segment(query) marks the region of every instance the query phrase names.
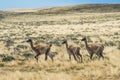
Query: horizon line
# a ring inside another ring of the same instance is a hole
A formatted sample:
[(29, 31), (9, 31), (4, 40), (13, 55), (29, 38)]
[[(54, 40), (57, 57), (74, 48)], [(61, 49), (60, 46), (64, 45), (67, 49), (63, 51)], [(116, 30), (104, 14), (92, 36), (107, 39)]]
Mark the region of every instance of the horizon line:
[(88, 5), (101, 4), (120, 4), (120, 3), (83, 3), (79, 4), (76, 4), (64, 5), (53, 6), (49, 6), (39, 7), (20, 7), (12, 8), (0, 9), (0, 10), (5, 11), (3, 10), (8, 10), (21, 9), (44, 9), (48, 8), (61, 7), (65, 7), (69, 6), (67, 7), (71, 6), (82, 5)]

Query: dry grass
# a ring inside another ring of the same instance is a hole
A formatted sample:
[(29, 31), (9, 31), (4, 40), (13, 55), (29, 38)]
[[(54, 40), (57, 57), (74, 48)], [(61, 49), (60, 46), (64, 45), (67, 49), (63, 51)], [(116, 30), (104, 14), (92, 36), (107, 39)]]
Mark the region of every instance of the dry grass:
[[(53, 80), (118, 80), (120, 75), (120, 51), (119, 47), (120, 33), (120, 13), (118, 12), (115, 12), (111, 13), (82, 13), (64, 14), (55, 15), (57, 14), (51, 15), (33, 15), (29, 14), (19, 15), (13, 16), (15, 15), (8, 16), (2, 19), (0, 23), (0, 54), (3, 54), (12, 56), (16, 59), (15, 60), (6, 62), (2, 62), (2, 57), (0, 57), (0, 80)], [(58, 52), (58, 55), (56, 55), (54, 63), (49, 59), (48, 61), (44, 61), (44, 55), (43, 55), (39, 57), (39, 61), (38, 64), (35, 60), (33, 55), (26, 57), (22, 55), (25, 54), (32, 54), (35, 52), (32, 52), (30, 47), (28, 43), (24, 42), (27, 38), (31, 38), (33, 39), (35, 44), (42, 43), (46, 43), (53, 42), (53, 46), (51, 52)], [(83, 36), (87, 36), (89, 38), (89, 42), (96, 43), (100, 43), (100, 40), (105, 46), (104, 54), (105, 58), (104, 60), (98, 60), (94, 54), (94, 60), (92, 61), (89, 59), (87, 51), (85, 50), (84, 43), (80, 41)], [(83, 56), (84, 61), (83, 63), (79, 63), (75, 62), (72, 58), (72, 62), (69, 62), (69, 59), (67, 54), (66, 53), (65, 46), (60, 44), (60, 42), (63, 37), (67, 37), (69, 44), (73, 44), (81, 47), (81, 53)], [(5, 47), (5, 43), (7, 39), (10, 39), (14, 41), (14, 45), (10, 46), (10, 50), (9, 50)], [(19, 46), (17, 45), (22, 45), (19, 47), (20, 51), (19, 54), (15, 55), (14, 52), (13, 48)]]

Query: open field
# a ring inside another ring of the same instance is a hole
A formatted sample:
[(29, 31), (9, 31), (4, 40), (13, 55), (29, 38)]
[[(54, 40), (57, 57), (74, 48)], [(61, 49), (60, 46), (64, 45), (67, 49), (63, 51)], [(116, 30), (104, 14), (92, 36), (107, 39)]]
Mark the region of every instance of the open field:
[[(1, 12), (0, 19), (0, 80), (119, 80), (120, 78), (120, 9), (113, 9), (112, 8), (113, 12), (99, 12), (99, 10), (96, 11), (98, 12), (87, 12), (73, 11), (66, 13), (58, 13), (56, 12), (61, 10), (61, 8), (53, 8), (53, 10), (49, 9), (43, 10), (44, 13), (40, 10), (33, 12), (29, 12), (27, 9), (27, 12), (20, 13), (20, 12), (15, 13), (15, 10), (13, 13), (10, 11)], [(53, 44), (51, 51), (51, 53), (58, 52), (58, 53), (55, 57), (53, 62), (49, 59), (46, 61), (44, 61), (44, 55), (39, 56), (39, 62), (37, 63), (34, 58), (34, 53), (31, 49), (31, 48), (29, 44), (25, 42), (28, 38), (32, 38), (34, 42), (34, 45), (52, 42)], [(80, 40), (85, 36), (87, 36), (89, 44), (90, 43), (103, 43), (105, 47), (104, 53), (105, 59), (101, 59), (99, 60), (95, 54), (93, 60), (89, 60), (89, 55), (85, 48), (85, 47), (84, 43)], [(69, 61), (69, 57), (66, 53), (65, 45), (61, 45), (61, 41), (64, 37), (68, 39), (68, 43), (71, 44), (76, 45), (81, 47), (80, 51), (83, 56), (83, 63), (77, 63), (72, 57), (72, 62)], [(6, 42), (9, 38), (12, 42), (11, 46), (6, 47)], [(7, 56), (12, 57), (9, 62), (5, 60), (7, 59), (3, 59)], [(67, 11), (69, 9), (67, 8), (62, 7), (63, 11)], [(14, 47), (19, 49), (19, 51), (14, 51)]]

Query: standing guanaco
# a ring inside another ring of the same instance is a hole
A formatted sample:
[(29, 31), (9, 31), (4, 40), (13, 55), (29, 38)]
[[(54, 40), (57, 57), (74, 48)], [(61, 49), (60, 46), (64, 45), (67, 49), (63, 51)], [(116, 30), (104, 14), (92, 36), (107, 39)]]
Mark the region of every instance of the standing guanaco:
[(42, 54), (45, 54), (45, 60), (47, 60), (47, 56), (49, 56), (50, 57), (52, 61), (54, 61), (53, 58), (55, 56), (50, 53), (50, 50), (52, 46), (51, 42), (49, 45), (40, 45), (34, 46), (33, 43), (32, 39), (29, 39), (25, 42), (29, 42), (32, 49), (35, 53), (36, 53), (35, 58), (38, 62), (38, 56)]
[(84, 41), (85, 43), (86, 48), (87, 50), (90, 55), (90, 59), (92, 59), (94, 52), (99, 58), (100, 60), (101, 57), (104, 58), (103, 53), (104, 48), (103, 44), (89, 44), (88, 45), (87, 40), (85, 36), (81, 41)]
[[(71, 60), (71, 54), (73, 56), (76, 61), (79, 61), (76, 59), (78, 58), (80, 62), (80, 57), (81, 59), (81, 63), (83, 60), (82, 59), (82, 55), (80, 53), (80, 47), (75, 46), (71, 45), (69, 47), (67, 40), (65, 38), (62, 42), (62, 44), (65, 44), (66, 45), (66, 49), (69, 56), (70, 62)], [(76, 57), (77, 57), (77, 58), (76, 58)]]

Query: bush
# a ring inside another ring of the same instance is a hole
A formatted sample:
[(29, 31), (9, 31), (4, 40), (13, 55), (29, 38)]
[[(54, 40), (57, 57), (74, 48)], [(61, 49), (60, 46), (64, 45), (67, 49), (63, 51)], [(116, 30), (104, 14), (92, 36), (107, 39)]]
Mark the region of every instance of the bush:
[(6, 55), (6, 56), (2, 58), (2, 61), (5, 62), (15, 60), (15, 58), (11, 56)]
[(21, 56), (24, 56), (26, 58), (32, 57), (34, 55), (30, 53), (25, 53)]
[(61, 46), (61, 44), (59, 40), (54, 40), (53, 43), (57, 46)]
[(5, 54), (0, 54), (0, 58), (1, 56), (2, 58), (6, 56)]
[(109, 46), (116, 46), (116, 44), (114, 42), (110, 41), (109, 42), (105, 42), (106, 45)]
[(25, 45), (18, 45), (17, 48), (26, 49), (27, 49), (27, 46)]

